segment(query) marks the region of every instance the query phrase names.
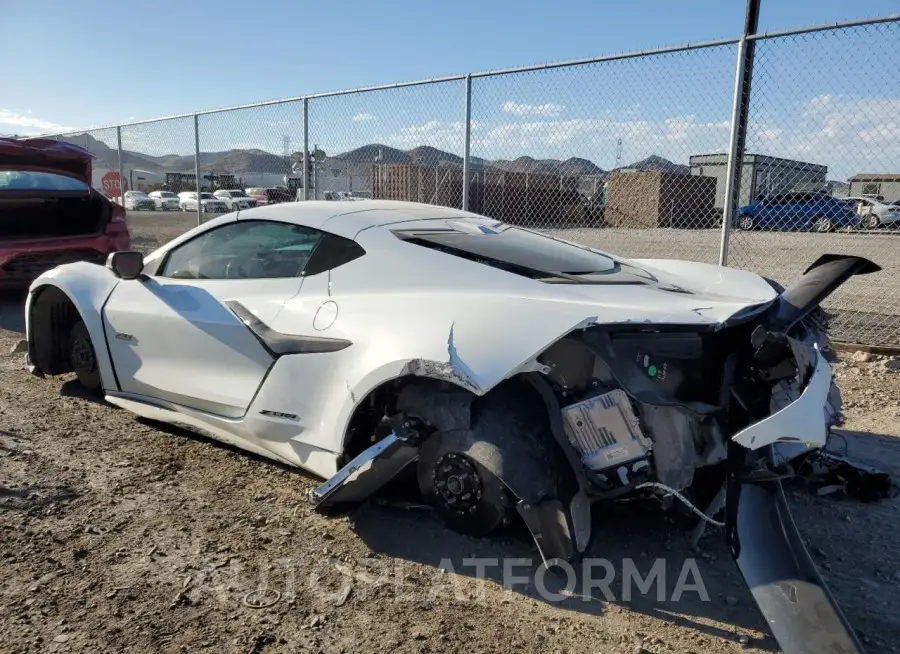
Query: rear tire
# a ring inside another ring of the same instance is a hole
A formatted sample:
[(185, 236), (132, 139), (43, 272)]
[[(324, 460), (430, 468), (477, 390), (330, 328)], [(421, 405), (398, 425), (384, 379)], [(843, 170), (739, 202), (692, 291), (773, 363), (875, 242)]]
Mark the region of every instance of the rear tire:
[(750, 215), (745, 214), (740, 216), (738, 223), (741, 230), (748, 231), (753, 231), (756, 227), (756, 221), (754, 217)]
[(454, 437), (458, 432), (431, 437), (420, 449), (417, 473), (419, 488), (423, 497), (435, 510), (444, 524), (455, 532), (477, 537), (486, 536), (506, 525), (512, 519), (515, 500), (508, 492), (503, 482), (481, 464), (476, 457), (466, 453), (466, 444)]
[(813, 227), (816, 232), (823, 233), (827, 233), (833, 231), (834, 227), (833, 221), (829, 218), (825, 216), (819, 216), (813, 219)]
[(880, 225), (880, 221), (877, 215), (873, 214), (867, 214), (862, 220), (862, 226), (867, 229), (877, 229)]
[(420, 491), (423, 497), (435, 510), (445, 525), (454, 531), (476, 537), (486, 536), (503, 528), (517, 516), (515, 508), (519, 500), (535, 504), (546, 498), (559, 498), (564, 492), (557, 449), (544, 414), (534, 401), (509, 388), (496, 389), (486, 396), (473, 400), (471, 407), (471, 422), (468, 429), (456, 429), (435, 433), (420, 446), (417, 474)]
[(97, 364), (96, 353), (88, 330), (84, 322), (80, 320), (73, 325), (69, 335), (69, 361), (73, 371), (76, 375), (79, 383), (87, 390), (94, 393), (100, 390), (102, 381)]

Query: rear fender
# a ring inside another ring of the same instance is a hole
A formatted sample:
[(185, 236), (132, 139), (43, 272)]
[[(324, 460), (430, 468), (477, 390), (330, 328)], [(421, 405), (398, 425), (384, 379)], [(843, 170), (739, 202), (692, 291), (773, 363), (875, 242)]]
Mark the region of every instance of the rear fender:
[[(90, 334), (94, 347), (103, 388), (119, 390), (105, 338), (101, 309), (120, 280), (106, 267), (84, 262), (77, 262), (60, 266), (41, 275), (31, 284), (25, 306), (26, 334), (30, 354), (35, 352), (35, 337), (41, 326), (35, 322), (35, 306), (41, 296), (48, 288), (53, 288), (65, 295), (78, 311)], [(34, 368), (33, 373), (42, 373), (33, 357), (29, 355), (29, 360)]]
[[(328, 408), (335, 417), (336, 431), (344, 436), (338, 452), (344, 449), (351, 420), (356, 410), (374, 390), (395, 380), (410, 376), (426, 378), (449, 383), (477, 396), (485, 395), (502, 382), (520, 373), (544, 370), (535, 358), (561, 338), (575, 330), (584, 329), (597, 321), (596, 317), (578, 319), (565, 312), (558, 318), (548, 319), (538, 328), (534, 323), (523, 329), (527, 316), (523, 315), (517, 326), (506, 330), (499, 326), (484, 339), (484, 326), (474, 320), (446, 323), (446, 327), (438, 333), (438, 327), (427, 324), (427, 317), (418, 323), (398, 322), (393, 338), (396, 347), (387, 348), (378, 342), (354, 339), (354, 346), (357, 350), (352, 367), (344, 373), (349, 394), (334, 397), (341, 405)], [(383, 356), (397, 351), (423, 354), (418, 357), (399, 358)], [(513, 329), (523, 330), (521, 336), (517, 336)], [(332, 449), (335, 444), (322, 444)]]

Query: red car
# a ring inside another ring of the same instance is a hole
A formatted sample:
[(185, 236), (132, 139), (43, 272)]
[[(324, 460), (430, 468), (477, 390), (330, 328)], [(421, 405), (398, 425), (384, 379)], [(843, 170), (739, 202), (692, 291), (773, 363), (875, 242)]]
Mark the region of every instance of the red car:
[(125, 208), (111, 201), (91, 186), (92, 172), (92, 155), (86, 150), (71, 144), (47, 139), (17, 140), (0, 138), (0, 288), (27, 288), (38, 275), (59, 265), (76, 261), (89, 261), (103, 265), (111, 252), (130, 249), (130, 235), (127, 227)]

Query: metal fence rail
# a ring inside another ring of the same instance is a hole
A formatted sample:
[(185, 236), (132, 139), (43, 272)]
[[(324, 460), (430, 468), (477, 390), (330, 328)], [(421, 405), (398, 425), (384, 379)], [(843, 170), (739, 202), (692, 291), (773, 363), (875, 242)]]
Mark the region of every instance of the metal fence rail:
[[(900, 204), (900, 138), (900, 38), (900, 15), (760, 34), (749, 17), (744, 37), (566, 62), (317, 94), (54, 135), (87, 148), (96, 156), (95, 184), (114, 197), (121, 194), (119, 183), (130, 189), (204, 193), (235, 187), (256, 193), (279, 186), (278, 199), (332, 199), (347, 195), (417, 201), (466, 209), (632, 257), (682, 258), (747, 268), (785, 283), (825, 251), (860, 254), (883, 266), (883, 272), (854, 279), (828, 300), (834, 339), (873, 345), (900, 346)], [(176, 205), (200, 216), (201, 202)]]

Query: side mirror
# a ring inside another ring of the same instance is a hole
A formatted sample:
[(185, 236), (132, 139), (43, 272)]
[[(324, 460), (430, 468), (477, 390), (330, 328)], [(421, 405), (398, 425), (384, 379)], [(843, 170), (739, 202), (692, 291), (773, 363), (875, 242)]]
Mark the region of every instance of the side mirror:
[(111, 270), (116, 277), (125, 280), (131, 280), (136, 279), (140, 276), (143, 269), (143, 254), (139, 251), (129, 250), (131, 251), (120, 251), (111, 253), (107, 258), (106, 267)]

